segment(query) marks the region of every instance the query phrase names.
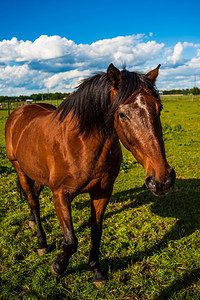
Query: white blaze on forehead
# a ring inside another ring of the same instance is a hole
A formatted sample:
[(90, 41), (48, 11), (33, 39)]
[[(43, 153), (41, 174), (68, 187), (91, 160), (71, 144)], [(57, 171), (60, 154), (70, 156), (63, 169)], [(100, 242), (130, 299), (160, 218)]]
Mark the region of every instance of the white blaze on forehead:
[[(135, 99), (134, 104), (136, 104), (136, 112), (133, 116), (135, 129), (134, 134), (136, 137), (140, 142), (147, 150), (147, 157), (152, 157), (155, 153), (159, 153), (162, 151), (160, 146), (160, 142), (157, 134), (156, 133), (157, 128), (155, 128), (154, 123), (153, 121), (152, 123), (152, 115), (148, 109), (148, 107), (147, 103), (141, 94), (140, 95), (139, 93)], [(137, 112), (138, 110), (139, 111), (143, 109), (142, 114), (138, 113)]]
[(144, 121), (144, 120), (141, 119), (141, 122), (147, 126), (148, 128), (148, 135), (152, 137), (152, 128), (150, 119), (151, 117), (146, 104), (142, 98), (141, 94), (138, 94), (138, 95), (135, 100), (135, 102), (139, 108), (140, 109), (142, 109), (145, 113), (145, 117), (144, 115), (145, 121), (145, 124)]
[(139, 95), (137, 96), (135, 102), (138, 106), (140, 108), (144, 109), (148, 115), (148, 111), (146, 106), (142, 100), (142, 98), (141, 94), (137, 94)]

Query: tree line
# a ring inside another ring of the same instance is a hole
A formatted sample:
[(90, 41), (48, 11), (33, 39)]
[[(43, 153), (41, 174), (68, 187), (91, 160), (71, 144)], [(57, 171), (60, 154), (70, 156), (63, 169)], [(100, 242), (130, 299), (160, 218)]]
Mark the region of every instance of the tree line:
[[(70, 93), (65, 93), (57, 92), (55, 93), (43, 93), (27, 95), (15, 96), (0, 96), (0, 102), (10, 102), (19, 101), (24, 102), (28, 99), (32, 99), (36, 101), (58, 100), (63, 100), (61, 99), (69, 97)], [(191, 94), (196, 95), (200, 95), (200, 90), (198, 87), (194, 87), (191, 89), (176, 89), (163, 91), (163, 95), (178, 94), (189, 95)]]
[(10, 102), (19, 101), (24, 102), (28, 99), (32, 99), (36, 101), (40, 101), (57, 100), (61, 100), (64, 98), (69, 97), (70, 93), (65, 93), (57, 92), (55, 93), (43, 93), (27, 95), (13, 96), (0, 96), (0, 102)]
[(195, 95), (199, 95), (200, 93), (200, 89), (198, 87), (194, 87), (191, 89), (176, 89), (165, 91), (163, 91), (163, 95), (178, 94), (188, 95), (192, 94)]

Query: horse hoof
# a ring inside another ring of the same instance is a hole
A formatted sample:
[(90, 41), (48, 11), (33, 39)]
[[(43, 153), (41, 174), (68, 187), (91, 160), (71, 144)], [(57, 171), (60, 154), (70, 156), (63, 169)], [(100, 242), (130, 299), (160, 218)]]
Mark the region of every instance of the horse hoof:
[(93, 281), (93, 284), (97, 287), (95, 288), (99, 288), (105, 285), (106, 284), (106, 280), (102, 280), (104, 281)]
[(41, 248), (43, 249), (38, 249), (38, 255), (40, 256), (48, 253), (48, 248)]
[(31, 229), (35, 229), (34, 228), (36, 224), (34, 221), (29, 221), (29, 226)]
[(52, 264), (50, 270), (51, 270), (51, 274), (54, 276), (59, 276), (61, 274), (59, 274), (54, 270), (53, 263)]
[(99, 288), (104, 285), (106, 284), (106, 279), (102, 273), (99, 269), (95, 269), (94, 271), (94, 275), (93, 282), (96, 287)]

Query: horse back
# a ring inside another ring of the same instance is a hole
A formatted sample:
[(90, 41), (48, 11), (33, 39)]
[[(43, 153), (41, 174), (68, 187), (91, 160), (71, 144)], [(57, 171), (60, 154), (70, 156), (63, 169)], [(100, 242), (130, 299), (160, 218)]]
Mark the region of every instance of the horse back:
[(42, 104), (33, 104), (27, 105), (20, 107), (13, 111), (9, 117), (8, 117), (5, 128), (6, 148), (7, 153), (8, 157), (11, 161), (16, 159), (15, 155), (16, 149), (24, 132), (28, 127), (33, 128), (34, 124), (34, 121), (38, 123), (40, 122), (44, 122), (45, 118), (46, 117), (52, 114), (52, 112), (56, 109), (53, 105), (40, 103)]

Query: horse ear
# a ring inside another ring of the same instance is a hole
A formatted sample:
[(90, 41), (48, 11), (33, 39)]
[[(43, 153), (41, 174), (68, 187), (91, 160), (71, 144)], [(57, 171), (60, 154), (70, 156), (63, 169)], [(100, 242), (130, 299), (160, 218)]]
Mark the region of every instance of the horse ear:
[(147, 73), (145, 76), (150, 79), (153, 84), (154, 86), (159, 72), (159, 69), (161, 65), (160, 63), (155, 69)]
[(112, 87), (117, 91), (122, 81), (121, 72), (111, 63), (108, 68), (107, 71), (108, 80), (109, 80), (111, 87)]

